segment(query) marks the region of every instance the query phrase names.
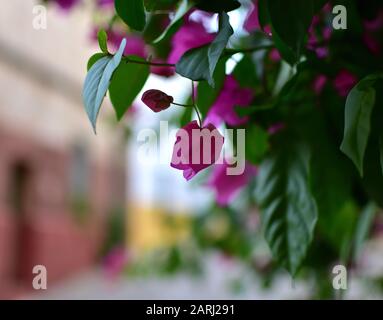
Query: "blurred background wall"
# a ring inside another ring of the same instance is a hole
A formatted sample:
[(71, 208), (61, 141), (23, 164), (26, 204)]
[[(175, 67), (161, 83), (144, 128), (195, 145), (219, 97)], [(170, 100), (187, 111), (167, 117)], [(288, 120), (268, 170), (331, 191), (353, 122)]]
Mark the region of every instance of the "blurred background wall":
[(83, 109), (81, 99), (81, 86), (85, 72), (86, 60), (92, 49), (92, 45), (83, 45), (89, 42), (90, 16), (83, 10), (76, 10), (69, 15), (56, 10), (47, 10), (47, 30), (35, 30), (32, 26), (34, 1), (15, 0), (2, 3), (0, 13), (0, 251), (0, 297), (16, 296), (31, 288), (32, 269), (35, 264), (43, 264), (48, 268), (50, 282), (62, 279), (92, 265), (95, 261), (105, 238), (107, 215), (125, 205), (125, 149), (121, 135), (118, 130), (110, 131), (105, 123), (100, 123), (100, 133), (95, 139)]

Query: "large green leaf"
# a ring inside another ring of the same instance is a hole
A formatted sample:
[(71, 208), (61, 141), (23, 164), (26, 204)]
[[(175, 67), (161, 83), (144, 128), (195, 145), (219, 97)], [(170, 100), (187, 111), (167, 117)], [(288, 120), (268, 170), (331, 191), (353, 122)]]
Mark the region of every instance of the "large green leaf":
[[(119, 120), (121, 119), (127, 110), (132, 104), (134, 100), (142, 89), (145, 84), (150, 72), (149, 66), (144, 64), (138, 64), (132, 63), (125, 59), (124, 58), (113, 74), (109, 88), (110, 98), (116, 112), (117, 118)], [(141, 58), (136, 56), (129, 56), (128, 59), (131, 58), (136, 61), (145, 61)]]
[(267, 131), (256, 125), (252, 124), (246, 130), (246, 138), (245, 142), (246, 158), (250, 163), (257, 165), (261, 162), (264, 156), (269, 148), (268, 135)]
[(188, 0), (182, 0), (176, 12), (174, 17), (170, 23), (161, 35), (156, 39), (152, 42), (155, 44), (161, 41), (171, 35), (174, 34), (177, 29), (177, 25), (182, 22), (182, 19), (187, 12), (192, 8), (192, 2)]
[(372, 224), (376, 213), (378, 209), (374, 203), (369, 203), (364, 209), (361, 213), (356, 227), (354, 239), (353, 255), (353, 259), (356, 261), (360, 255), (361, 251), (362, 251), (363, 245), (371, 229)]
[(307, 37), (307, 32), (310, 26), (312, 18), (317, 10), (319, 10), (323, 1), (311, 0), (264, 0), (268, 3), (266, 5), (268, 12), (268, 16), (271, 22), (274, 42), (284, 59), (291, 64), (294, 64), (298, 62)]
[(345, 120), (344, 137), (340, 148), (354, 163), (363, 177), (363, 165), (364, 157), (370, 133), (371, 125), (371, 115), (375, 102), (376, 92), (370, 78), (368, 77), (359, 82), (351, 91), (347, 97), (345, 111)]
[(195, 6), (199, 9), (202, 10), (209, 12), (214, 12), (219, 13), (223, 11), (228, 12), (236, 9), (240, 7), (242, 5), (236, 0), (198, 0)]
[(107, 56), (108, 55), (102, 52), (99, 52), (94, 54), (89, 58), (87, 65), (87, 71), (89, 71), (94, 64), (99, 60), (102, 58)]
[(82, 95), (85, 108), (94, 130), (96, 133), (96, 123), (101, 105), (109, 86), (111, 77), (112, 77), (113, 73), (120, 63), (126, 44), (126, 39), (123, 39), (120, 45), (118, 52), (113, 56), (106, 56), (100, 59), (92, 66), (87, 75), (84, 84)]
[(308, 148), (291, 141), (284, 141), (277, 150), (273, 150), (272, 154), (262, 162), (259, 168), (256, 184), (255, 196), (261, 211), (261, 217), (266, 239), (271, 249), (274, 259), (289, 270), (292, 275), (296, 274), (307, 252), (308, 247), (312, 240), (317, 218), (317, 208), (315, 200), (310, 189), (309, 164), (310, 160)]
[(171, 10), (175, 5), (178, 1), (179, 0), (144, 0), (144, 5), (147, 11), (166, 10)]
[(217, 36), (211, 44), (189, 50), (181, 58), (176, 67), (176, 72), (185, 77), (195, 81), (206, 80), (211, 86), (215, 86), (213, 75), (218, 62), (230, 38), (234, 31), (230, 24), (229, 16), (224, 12), (220, 14), (220, 27)]
[(115, 9), (117, 13), (124, 22), (131, 28), (138, 31), (142, 31), (145, 27), (146, 23), (146, 18), (145, 9), (143, 4), (143, 0), (115, 0)]
[(226, 60), (222, 59), (219, 63), (214, 73), (214, 80), (215, 84), (214, 88), (209, 85), (206, 81), (199, 82), (198, 86), (196, 102), (201, 113), (204, 118), (206, 116), (210, 108), (216, 100), (223, 86), (225, 79), (226, 75), (225, 70), (226, 72)]

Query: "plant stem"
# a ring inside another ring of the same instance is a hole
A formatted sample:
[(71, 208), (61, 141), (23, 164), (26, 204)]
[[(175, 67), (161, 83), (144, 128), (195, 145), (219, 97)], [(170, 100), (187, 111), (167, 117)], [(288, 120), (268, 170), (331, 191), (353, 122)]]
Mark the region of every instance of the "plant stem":
[(199, 122), (199, 125), (202, 129), (202, 122), (201, 115), (197, 106), (195, 99), (195, 89), (194, 82), (193, 80), (191, 81), (192, 85), (192, 98), (193, 106), (198, 118)]
[(124, 57), (124, 59), (126, 62), (139, 64), (155, 66), (164, 67), (175, 67), (175, 64), (163, 63), (157, 63), (149, 61), (142, 61), (134, 60), (130, 58)]
[[(272, 45), (263, 45), (261, 46), (254, 47), (250, 48), (234, 49), (225, 49), (225, 51), (224, 51), (226, 55), (233, 55), (237, 53), (246, 53), (269, 49), (274, 48), (274, 46)], [(125, 61), (127, 62), (139, 64), (155, 66), (160, 67), (176, 67), (176, 65), (175, 64), (165, 63), (159, 63), (148, 61), (142, 61), (134, 60), (130, 58), (124, 57)]]
[(233, 55), (237, 53), (248, 53), (257, 51), (270, 49), (274, 48), (274, 45), (270, 44), (266, 45), (262, 45), (254, 47), (247, 48), (231, 49), (225, 49), (225, 53), (229, 55)]
[(190, 105), (177, 103), (173, 102), (174, 103), (170, 103), (177, 106), (186, 107), (194, 107), (193, 103), (192, 105)]

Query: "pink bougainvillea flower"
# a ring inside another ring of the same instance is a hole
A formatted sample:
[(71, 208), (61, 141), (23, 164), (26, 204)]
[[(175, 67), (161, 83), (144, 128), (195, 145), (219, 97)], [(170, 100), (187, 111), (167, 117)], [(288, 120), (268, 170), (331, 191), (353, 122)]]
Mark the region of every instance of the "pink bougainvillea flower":
[(366, 30), (372, 32), (378, 31), (378, 30), (383, 28), (383, 10), (382, 10), (378, 12), (377, 16), (373, 19), (364, 21), (363, 24)]
[(281, 57), (279, 51), (277, 49), (273, 48), (274, 49), (270, 50), (269, 56), (271, 61), (275, 62), (279, 62), (281, 59)]
[(212, 173), (208, 181), (207, 185), (215, 191), (216, 195), (216, 199), (217, 203), (221, 206), (225, 206), (231, 202), (238, 194), (249, 182), (251, 178), (255, 176), (256, 172), (256, 167), (246, 162), (244, 170), (242, 174), (236, 175), (228, 175), (228, 169), (231, 166), (225, 162), (224, 164), (218, 164), (214, 165)]
[(172, 48), (168, 58), (168, 62), (173, 64), (177, 63), (184, 53), (189, 50), (209, 43), (213, 41), (216, 34), (208, 33), (202, 23), (194, 22), (196, 21), (187, 20), (184, 24), (173, 37), (171, 42)]
[(327, 77), (325, 75), (321, 74), (319, 76), (318, 74), (314, 80), (313, 84), (313, 88), (314, 92), (318, 95), (321, 94), (322, 91), (327, 82)]
[(284, 129), (285, 129), (286, 125), (284, 123), (280, 122), (279, 122), (277, 123), (276, 123), (272, 125), (268, 128), (268, 132), (271, 136), (272, 135), (276, 134)]
[(114, 5), (114, 0), (97, 0), (97, 5), (102, 8), (106, 7), (110, 7)]
[(69, 10), (73, 8), (76, 4), (80, 2), (80, 0), (55, 0), (55, 1), (60, 7), (61, 8), (65, 10)]
[(258, 17), (258, 0), (254, 0), (256, 1), (253, 1), (253, 5), (248, 14), (244, 23), (244, 29), (250, 33), (256, 30), (260, 29), (260, 25)]
[(349, 70), (342, 69), (335, 78), (333, 82), (334, 87), (337, 92), (339, 96), (343, 97), (347, 96), (349, 92), (357, 82), (358, 80), (356, 76), (348, 71)]
[(224, 138), (215, 126), (210, 123), (202, 128), (198, 125), (197, 121), (192, 121), (177, 132), (171, 163), (171, 167), (183, 171), (183, 175), (186, 180), (190, 180), (192, 178), (199, 172), (216, 163), (220, 156), (224, 142)]
[(246, 88), (241, 88), (238, 83), (233, 76), (227, 76), (224, 83), (222, 90), (216, 101), (210, 109), (206, 118), (205, 123), (211, 123), (218, 126), (223, 122), (233, 126), (237, 126), (245, 123), (249, 120), (246, 116), (241, 118), (235, 113), (234, 107), (240, 106), (244, 107), (249, 105), (253, 99), (254, 95), (253, 90)]
[(128, 262), (128, 257), (127, 253), (125, 249), (121, 247), (116, 247), (109, 252), (104, 259), (103, 264), (103, 268), (105, 272), (108, 277), (114, 278), (118, 276), (122, 273), (124, 268)]
[(377, 39), (373, 36), (367, 33), (366, 32), (363, 36), (363, 40), (367, 47), (373, 55), (379, 56), (381, 52), (381, 45)]
[(172, 96), (170, 96), (163, 92), (159, 90), (152, 89), (145, 92), (142, 97), (142, 102), (146, 105), (152, 110), (157, 113), (158, 112), (165, 110), (170, 107), (171, 103), (173, 103), (174, 100)]
[(126, 38), (127, 42), (127, 44), (124, 51), (124, 55), (135, 55), (141, 57), (145, 59), (147, 55), (147, 51), (146, 46), (144, 41), (141, 37), (130, 34), (112, 32), (108, 32), (108, 39), (109, 43), (113, 46), (114, 49), (118, 49), (123, 38)]

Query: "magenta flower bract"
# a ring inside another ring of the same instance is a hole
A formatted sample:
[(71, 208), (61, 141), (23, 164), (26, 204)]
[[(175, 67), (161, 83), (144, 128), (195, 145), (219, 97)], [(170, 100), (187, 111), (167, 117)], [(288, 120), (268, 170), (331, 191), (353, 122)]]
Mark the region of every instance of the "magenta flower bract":
[(69, 10), (73, 8), (76, 4), (80, 2), (80, 0), (55, 0), (55, 1), (60, 7), (61, 8), (65, 10)]
[(183, 171), (183, 175), (186, 180), (190, 180), (192, 178), (199, 172), (216, 163), (220, 156), (224, 142), (224, 138), (215, 126), (210, 123), (202, 128), (198, 125), (197, 121), (192, 121), (177, 132), (176, 137), (176, 141), (173, 149), (173, 153), (171, 163), (171, 167)]
[(233, 76), (227, 76), (224, 85), (220, 94), (217, 99), (213, 105), (210, 109), (206, 118), (205, 123), (211, 123), (217, 126), (224, 122), (230, 125), (235, 126), (243, 124), (249, 121), (247, 117), (240, 118), (235, 112), (234, 107), (240, 106), (244, 107), (249, 105), (253, 99), (254, 95), (252, 90), (248, 88), (241, 88), (238, 83)]
[(106, 7), (110, 7), (114, 5), (114, 0), (98, 0), (97, 3), (98, 7), (102, 7), (100, 8)]
[(327, 78), (325, 75), (321, 74), (319, 76), (318, 74), (314, 80), (313, 84), (313, 88), (314, 92), (318, 95), (322, 93), (322, 91), (325, 86), (327, 82)]
[(165, 110), (170, 107), (171, 103), (173, 103), (174, 100), (172, 96), (170, 96), (163, 92), (159, 90), (152, 89), (147, 91), (143, 94), (141, 101), (146, 105), (153, 111), (157, 113), (161, 111)]
[(260, 25), (258, 17), (258, 1), (256, 0), (254, 1), (253, 2), (253, 7), (248, 14), (244, 23), (244, 29), (250, 33), (256, 30), (260, 29)]
[(128, 261), (128, 256), (126, 250), (122, 247), (116, 247), (109, 252), (104, 259), (103, 264), (103, 268), (107, 276), (111, 278), (114, 278), (118, 276), (122, 273), (125, 266), (127, 265)]
[(189, 50), (209, 43), (213, 41), (215, 37), (215, 34), (209, 33), (207, 32), (202, 23), (200, 23), (193, 21), (187, 20), (184, 24), (173, 37), (171, 42), (172, 48), (168, 58), (168, 63), (176, 64), (185, 52)]
[(371, 20), (367, 20), (363, 22), (363, 24), (366, 30), (372, 32), (378, 31), (378, 30), (383, 28), (383, 10), (382, 10), (378, 12), (375, 18)]
[(255, 176), (256, 172), (256, 167), (250, 164), (251, 163), (246, 163), (244, 172), (239, 175), (228, 175), (227, 170), (230, 166), (226, 162), (223, 164), (217, 164), (213, 167), (213, 171), (208, 181), (207, 185), (215, 191), (217, 203), (221, 206), (225, 206), (231, 202), (238, 194), (241, 190), (244, 187), (248, 184), (251, 178)]
[(356, 76), (348, 71), (349, 70), (342, 69), (335, 78), (333, 82), (334, 87), (338, 94), (342, 97), (343, 97), (347, 96), (349, 92), (354, 86), (357, 82), (358, 80)]
[(130, 34), (121, 33), (113, 32), (108, 32), (108, 41), (112, 46), (114, 49), (118, 49), (119, 46), (123, 38), (126, 38), (127, 42), (127, 44), (124, 51), (124, 55), (135, 55), (141, 57), (145, 59), (147, 54), (147, 51), (146, 46), (144, 41), (141, 37)]
[(374, 36), (367, 33), (366, 32), (363, 36), (363, 40), (370, 52), (375, 55), (378, 56), (381, 54), (381, 45), (377, 39)]

